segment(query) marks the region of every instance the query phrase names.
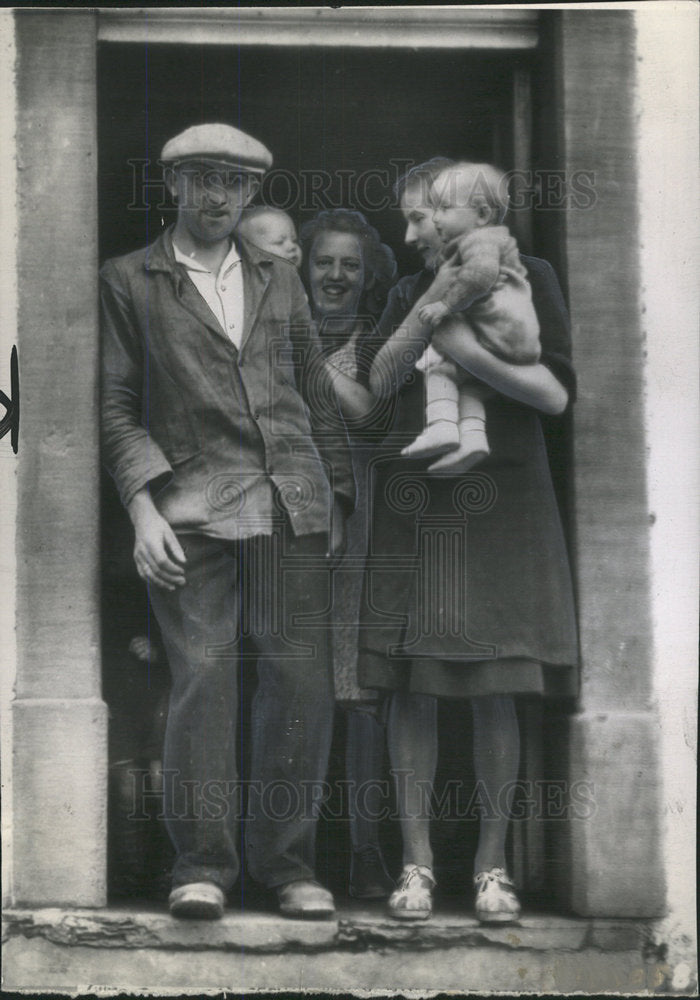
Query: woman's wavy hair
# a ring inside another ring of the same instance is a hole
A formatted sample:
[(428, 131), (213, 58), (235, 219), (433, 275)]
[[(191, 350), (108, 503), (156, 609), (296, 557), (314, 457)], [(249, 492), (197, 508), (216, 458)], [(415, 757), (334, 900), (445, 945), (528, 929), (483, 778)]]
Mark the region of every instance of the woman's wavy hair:
[(303, 251), (302, 273), (308, 285), (309, 279), (309, 259), (314, 242), (322, 233), (331, 232), (347, 233), (357, 237), (362, 248), (365, 273), (365, 288), (361, 297), (359, 310), (361, 314), (377, 318), (383, 310), (390, 289), (396, 281), (397, 263), (392, 249), (382, 242), (378, 232), (359, 211), (339, 208), (320, 211), (316, 216), (301, 227), (300, 240)]

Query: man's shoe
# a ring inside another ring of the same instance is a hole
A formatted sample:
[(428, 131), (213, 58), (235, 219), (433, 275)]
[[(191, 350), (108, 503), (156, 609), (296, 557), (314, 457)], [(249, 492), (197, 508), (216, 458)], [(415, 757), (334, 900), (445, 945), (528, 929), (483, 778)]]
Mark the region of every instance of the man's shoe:
[(225, 901), (224, 893), (219, 887), (212, 883), (206, 882), (199, 882), (182, 885), (173, 889), (169, 897), (169, 909), (172, 916), (178, 918), (200, 919), (209, 920), (219, 919), (223, 916)]
[(359, 850), (353, 850), (351, 856), (349, 894), (353, 898), (365, 900), (374, 900), (387, 899), (395, 888), (395, 884), (387, 872), (381, 851), (377, 845), (367, 845)]
[(287, 917), (301, 919), (332, 919), (335, 915), (334, 901), (330, 892), (313, 880), (297, 880), (276, 888), (280, 906), (280, 912)]

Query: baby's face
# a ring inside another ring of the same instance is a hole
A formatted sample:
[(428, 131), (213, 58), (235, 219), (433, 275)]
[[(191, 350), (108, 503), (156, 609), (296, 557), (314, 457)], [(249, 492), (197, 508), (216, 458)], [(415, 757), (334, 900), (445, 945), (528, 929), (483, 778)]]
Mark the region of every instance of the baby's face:
[(264, 250), (274, 253), (288, 260), (299, 268), (302, 261), (302, 253), (293, 222), (288, 216), (276, 213), (262, 213), (245, 224), (246, 234), (252, 243)]
[(474, 192), (473, 175), (455, 171), (447, 171), (437, 177), (431, 189), (431, 201), (433, 209), (433, 223), (443, 243), (448, 243), (456, 237), (468, 235), (483, 224), (482, 215), (472, 201)]

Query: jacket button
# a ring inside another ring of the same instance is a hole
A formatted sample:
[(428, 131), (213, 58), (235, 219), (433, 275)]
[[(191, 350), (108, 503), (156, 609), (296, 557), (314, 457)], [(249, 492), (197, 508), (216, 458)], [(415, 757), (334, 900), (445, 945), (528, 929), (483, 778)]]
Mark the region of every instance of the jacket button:
[(253, 412), (253, 419), (257, 421), (258, 420), (260, 415), (258, 411), (257, 410)]

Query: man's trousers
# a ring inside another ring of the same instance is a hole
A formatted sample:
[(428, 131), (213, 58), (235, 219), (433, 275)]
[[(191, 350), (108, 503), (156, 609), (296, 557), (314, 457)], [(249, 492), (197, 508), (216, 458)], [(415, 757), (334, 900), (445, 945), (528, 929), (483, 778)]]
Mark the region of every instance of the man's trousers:
[(178, 534), (186, 559), (186, 585), (171, 592), (152, 587), (149, 592), (169, 657), (172, 685), (163, 760), (166, 824), (177, 853), (172, 886), (207, 880), (228, 891), (237, 878), (240, 867), (236, 842), (241, 820), (236, 754), (239, 666), (245, 678), (254, 677), (257, 654), (257, 686), (252, 705), (251, 736), (251, 768), (245, 842), (249, 874), (269, 888), (314, 875), (315, 834), (319, 795), (326, 775), (333, 720), (333, 689), (328, 612), (331, 601), (330, 563), (325, 535), (294, 536), (285, 522), (270, 535), (226, 542), (202, 535)]

